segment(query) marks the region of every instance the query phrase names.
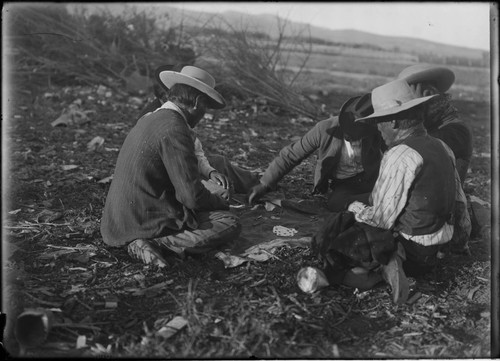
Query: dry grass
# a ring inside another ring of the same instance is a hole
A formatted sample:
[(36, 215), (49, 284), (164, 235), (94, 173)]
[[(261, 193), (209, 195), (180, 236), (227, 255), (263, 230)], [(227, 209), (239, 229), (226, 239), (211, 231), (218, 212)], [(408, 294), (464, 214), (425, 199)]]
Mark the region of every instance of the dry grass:
[[(12, 255), (3, 266), (13, 303), (19, 312), (23, 307), (59, 307), (67, 326), (56, 328), (45, 345), (27, 352), (27, 356), (167, 358), (388, 358), (424, 357), (438, 358), (489, 357), (490, 298), (488, 294), (490, 268), (489, 239), (478, 238), (472, 241), (472, 258), (462, 254), (449, 254), (436, 272), (415, 280), (412, 284), (414, 302), (398, 307), (392, 304), (387, 286), (362, 293), (343, 287), (331, 287), (311, 295), (301, 293), (295, 282), (296, 272), (303, 266), (317, 264), (309, 250), (282, 247), (276, 254), (277, 258), (264, 263), (253, 263), (233, 269), (224, 269), (222, 263), (212, 255), (172, 263), (171, 267), (162, 271), (131, 260), (124, 250), (104, 247), (99, 232), (99, 221), (108, 185), (95, 182), (112, 174), (117, 151), (101, 149), (89, 153), (85, 145), (96, 135), (104, 136), (107, 149), (118, 149), (140, 110), (116, 93), (109, 100), (98, 96), (96, 87), (51, 88), (49, 97), (43, 93), (13, 93), (12, 113), (22, 117), (10, 119), (12, 146), (8, 154), (12, 161), (9, 210), (19, 210), (7, 216), (5, 233)], [(230, 117), (231, 123), (202, 122), (199, 132), (206, 150), (236, 159), (244, 165), (264, 167), (278, 150), (294, 136), (305, 133), (311, 125), (282, 117), (273, 122), (261, 112), (252, 113), (252, 101), (219, 112), (219, 117)], [(466, 117), (478, 138), (476, 152), (488, 151), (487, 104), (459, 103), (462, 111), (477, 117)], [(96, 110), (88, 125), (53, 129), (49, 123), (76, 99), (82, 99), (82, 108)], [(288, 175), (282, 183), (285, 194), (306, 199), (310, 175), (305, 169)], [(474, 159), (468, 192), (483, 198), (488, 196), (483, 183), (488, 177), (487, 164)], [(168, 320), (180, 315), (188, 321), (187, 327), (166, 341), (155, 335), (159, 318)], [(45, 257), (57, 247), (74, 247), (80, 244), (95, 247), (95, 255), (86, 260), (68, 255)], [(243, 134), (250, 127), (263, 135), (251, 139), (254, 151), (244, 144)], [(108, 309), (98, 303), (110, 295), (118, 297), (118, 307)], [(63, 219), (42, 222), (42, 211), (61, 212)], [(135, 296), (127, 289), (142, 290), (165, 282), (165, 287)], [(345, 98), (345, 94), (329, 94), (332, 98), (319, 101), (338, 104)], [(74, 349), (78, 335), (86, 337), (86, 348)], [(61, 170), (63, 164), (76, 164), (80, 168), (70, 171)], [(248, 152), (247, 158), (237, 158), (240, 148)], [(10, 338), (9, 350), (16, 350)], [(16, 309), (11, 309), (8, 315), (16, 315)]]

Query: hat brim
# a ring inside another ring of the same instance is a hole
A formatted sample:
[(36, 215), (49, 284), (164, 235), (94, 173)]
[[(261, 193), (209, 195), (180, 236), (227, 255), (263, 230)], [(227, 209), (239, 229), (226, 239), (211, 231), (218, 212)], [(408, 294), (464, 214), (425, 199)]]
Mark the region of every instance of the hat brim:
[(435, 86), (440, 93), (444, 93), (450, 89), (455, 80), (455, 75), (453, 71), (447, 68), (443, 67), (430, 67), (426, 69), (425, 68), (418, 70), (411, 70), (407, 75), (404, 70), (403, 70), (397, 78), (405, 80), (410, 84), (421, 83), (429, 83)]
[(428, 101), (433, 97), (437, 96), (437, 94), (429, 96), (413, 99), (400, 105), (401, 106), (376, 111), (372, 114), (368, 116), (356, 119), (355, 122), (375, 123), (385, 121), (383, 118), (393, 115), (395, 115), (412, 108), (416, 106), (424, 103)]
[(173, 85), (178, 84), (183, 84), (188, 85), (200, 91), (205, 94), (209, 97), (209, 108), (215, 109), (219, 109), (224, 108), (226, 104), (224, 99), (219, 92), (202, 82), (192, 77), (173, 71), (161, 71), (158, 75), (160, 82), (169, 90)]

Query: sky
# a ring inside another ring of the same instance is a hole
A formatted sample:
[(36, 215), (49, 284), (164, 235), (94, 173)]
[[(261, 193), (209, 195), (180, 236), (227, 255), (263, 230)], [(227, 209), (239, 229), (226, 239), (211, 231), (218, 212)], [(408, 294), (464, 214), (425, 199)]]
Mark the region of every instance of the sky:
[(412, 37), (448, 44), (486, 50), (490, 49), (490, 3), (486, 2), (371, 2), (331, 2), (224, 2), (185, 2), (168, 4), (181, 9), (212, 12), (236, 11), (255, 15), (262, 14), (278, 15), (288, 20), (301, 22), (336, 30), (341, 29), (354, 29), (382, 35)]

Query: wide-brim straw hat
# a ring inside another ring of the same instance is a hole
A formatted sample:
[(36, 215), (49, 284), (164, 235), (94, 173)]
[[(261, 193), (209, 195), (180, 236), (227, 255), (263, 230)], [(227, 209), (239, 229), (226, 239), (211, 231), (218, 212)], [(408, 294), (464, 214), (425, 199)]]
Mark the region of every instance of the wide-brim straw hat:
[(453, 71), (445, 67), (426, 64), (416, 64), (403, 69), (396, 79), (406, 80), (409, 84), (424, 83), (428, 83), (436, 87), (440, 93), (445, 93), (455, 81), (455, 75)]
[(374, 111), (371, 115), (357, 119), (356, 121), (367, 122), (372, 123), (377, 122), (389, 121), (393, 119), (387, 119), (386, 117), (397, 114), (417, 106), (426, 102), (438, 94), (424, 97), (417, 97), (417, 96), (406, 81), (397, 79), (376, 88), (372, 92), (372, 103)]
[(219, 92), (214, 89), (216, 84), (214, 78), (206, 71), (197, 67), (191, 66), (184, 66), (180, 72), (168, 70), (159, 71), (157, 75), (160, 82), (162, 84), (169, 90), (174, 84), (183, 84), (188, 85), (200, 91), (209, 97), (209, 101), (208, 108), (219, 109), (225, 107), (226, 104), (224, 99)]

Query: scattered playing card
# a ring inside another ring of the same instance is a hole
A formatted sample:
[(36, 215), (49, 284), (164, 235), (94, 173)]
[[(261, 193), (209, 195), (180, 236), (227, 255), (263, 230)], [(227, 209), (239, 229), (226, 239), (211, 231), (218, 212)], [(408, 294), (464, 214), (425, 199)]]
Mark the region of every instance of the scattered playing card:
[(273, 227), (273, 233), (274, 233), (279, 236), (293, 236), (298, 232), (296, 229), (284, 227), (279, 225)]

